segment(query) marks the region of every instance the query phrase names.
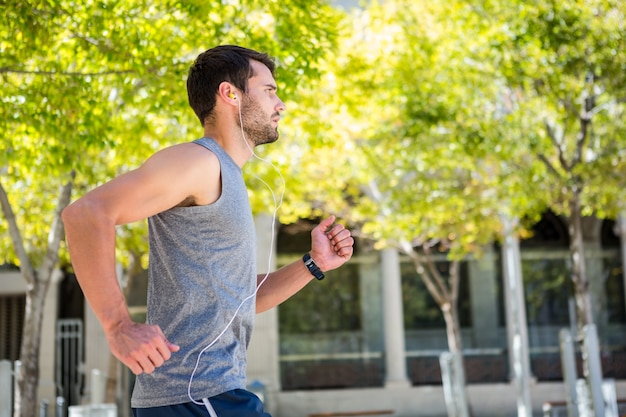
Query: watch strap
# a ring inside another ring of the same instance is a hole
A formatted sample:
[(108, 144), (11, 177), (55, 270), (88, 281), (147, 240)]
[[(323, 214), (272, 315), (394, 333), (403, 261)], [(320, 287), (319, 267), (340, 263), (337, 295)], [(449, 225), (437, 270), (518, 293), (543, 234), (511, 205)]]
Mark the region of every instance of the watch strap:
[(325, 276), (321, 269), (316, 265), (314, 261), (310, 255), (310, 253), (306, 253), (303, 257), (304, 264), (312, 275), (318, 280), (321, 280), (325, 278)]

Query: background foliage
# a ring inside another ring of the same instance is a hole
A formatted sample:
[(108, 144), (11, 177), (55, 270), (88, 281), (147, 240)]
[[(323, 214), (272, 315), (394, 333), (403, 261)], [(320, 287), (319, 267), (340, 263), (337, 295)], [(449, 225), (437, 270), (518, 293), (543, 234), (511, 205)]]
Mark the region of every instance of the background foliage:
[[(288, 106), (281, 124), (281, 141), (258, 152), (274, 164), (285, 180), (271, 165), (254, 160), (245, 168), (254, 212), (270, 212), (276, 199), (283, 224), (333, 213), (379, 247), (392, 246), (441, 250), (457, 261), (501, 237), (501, 215), (520, 218), (530, 227), (548, 208), (558, 215), (572, 215), (572, 196), (579, 197), (581, 215), (615, 218), (624, 208), (624, 168), (626, 164), (626, 7), (621, 0), (506, 1), (500, 0), (431, 2), (402, 0), (373, 1), (348, 14), (321, 0), (234, 0), (224, 1), (8, 0), (1, 3), (5, 18), (0, 26), (0, 185), (7, 191), (30, 258), (36, 266), (44, 255), (58, 189), (76, 172), (74, 198), (123, 171), (135, 168), (157, 148), (194, 139), (202, 133), (185, 100), (185, 71), (198, 53), (216, 44), (235, 43), (268, 52), (277, 58), (279, 93)], [(143, 222), (119, 228), (119, 261), (145, 256), (145, 232)], [(19, 264), (4, 221), (0, 223), (0, 252), (4, 263)], [(277, 191), (274, 197), (256, 175)], [(61, 248), (61, 263), (67, 265), (66, 252)], [(452, 286), (452, 275), (441, 278)]]
[[(50, 204), (60, 184), (73, 169), (77, 171), (75, 197), (119, 173), (135, 168), (156, 149), (175, 143), (194, 139), (203, 133), (187, 104), (185, 85), (186, 71), (199, 52), (221, 43), (237, 43), (271, 53), (279, 63), (277, 76), (283, 96), (288, 99), (294, 95), (298, 85), (319, 75), (321, 59), (334, 44), (340, 13), (323, 2), (193, 1), (188, 2), (100, 1), (10, 1), (4, 3), (5, 19), (0, 31), (0, 76), (3, 82), (0, 157), (2, 184), (6, 187), (31, 255), (36, 258), (44, 241), (52, 213)], [(144, 239), (130, 230), (145, 233), (141, 224), (120, 228), (120, 259), (124, 260), (126, 251), (145, 252)], [(4, 262), (18, 263), (3, 232), (0, 238)]]

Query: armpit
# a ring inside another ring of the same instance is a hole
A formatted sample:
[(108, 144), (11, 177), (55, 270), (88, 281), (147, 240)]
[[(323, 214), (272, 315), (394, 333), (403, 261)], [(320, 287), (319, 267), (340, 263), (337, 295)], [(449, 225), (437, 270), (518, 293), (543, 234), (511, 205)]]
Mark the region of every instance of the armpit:
[(174, 207), (188, 207), (195, 206), (197, 205), (194, 197), (193, 196), (189, 196), (183, 200)]

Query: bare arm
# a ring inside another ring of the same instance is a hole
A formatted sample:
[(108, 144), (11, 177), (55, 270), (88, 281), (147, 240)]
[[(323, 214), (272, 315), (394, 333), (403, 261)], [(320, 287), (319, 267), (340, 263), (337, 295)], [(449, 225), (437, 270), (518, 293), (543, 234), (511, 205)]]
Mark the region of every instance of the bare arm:
[[(349, 260), (353, 253), (353, 247), (354, 241), (349, 230), (340, 224), (333, 224), (335, 217), (331, 216), (320, 223), (311, 233), (312, 241), (311, 257), (323, 272), (338, 268)], [(289, 298), (300, 290), (314, 278), (301, 260), (298, 260), (268, 275), (265, 281), (258, 290), (256, 299), (257, 305), (256, 309), (257, 313), (263, 312), (276, 306)], [(264, 279), (265, 275), (258, 276), (259, 282)]]
[(191, 198), (205, 204), (214, 201), (219, 195), (219, 164), (213, 154), (194, 144), (184, 144), (172, 147), (157, 153), (138, 169), (123, 175), (93, 190), (66, 208), (63, 213), (63, 218), (70, 255), (77, 278), (85, 296), (103, 327), (113, 354), (136, 374), (144, 372), (151, 373), (180, 348), (168, 341), (159, 327), (132, 322), (115, 271), (115, 226), (139, 220), (173, 207), (182, 201)]

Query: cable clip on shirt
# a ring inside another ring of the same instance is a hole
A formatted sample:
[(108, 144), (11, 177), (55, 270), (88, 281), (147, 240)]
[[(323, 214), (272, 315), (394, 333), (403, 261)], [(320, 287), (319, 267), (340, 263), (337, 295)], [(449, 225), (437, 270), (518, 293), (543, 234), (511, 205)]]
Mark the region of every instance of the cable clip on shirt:
[(325, 276), (321, 269), (316, 265), (314, 261), (311, 257), (309, 253), (306, 253), (303, 257), (304, 264), (312, 275), (318, 280), (321, 280), (325, 278)]

